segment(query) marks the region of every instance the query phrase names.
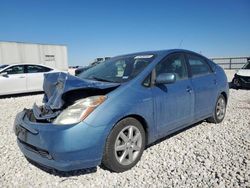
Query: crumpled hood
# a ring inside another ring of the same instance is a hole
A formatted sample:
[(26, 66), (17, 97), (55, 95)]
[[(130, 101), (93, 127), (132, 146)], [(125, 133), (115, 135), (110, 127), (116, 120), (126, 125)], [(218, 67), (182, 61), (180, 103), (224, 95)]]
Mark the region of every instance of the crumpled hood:
[(63, 72), (59, 72), (57, 73), (49, 73), (44, 75), (44, 81), (43, 88), (45, 93), (44, 96), (43, 103), (44, 101), (46, 109), (56, 110), (60, 109), (64, 104), (62, 97), (64, 94), (70, 91), (81, 89), (106, 89), (116, 87), (120, 85), (119, 83), (114, 83), (95, 81), (82, 79)]
[(250, 69), (240, 69), (235, 73), (240, 76), (245, 76), (250, 77)]

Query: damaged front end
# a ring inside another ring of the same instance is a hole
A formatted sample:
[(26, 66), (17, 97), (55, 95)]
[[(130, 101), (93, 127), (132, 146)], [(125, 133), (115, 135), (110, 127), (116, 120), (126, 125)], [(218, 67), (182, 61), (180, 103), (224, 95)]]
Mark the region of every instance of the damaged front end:
[(92, 126), (83, 121), (91, 112), (107, 98), (106, 94), (120, 85), (116, 83), (101, 82), (81, 79), (64, 73), (53, 73), (45, 75), (44, 84), (44, 89), (45, 93), (44, 98), (44, 104), (41, 106), (34, 105), (32, 109), (25, 109), (16, 116), (14, 124), (14, 131), (17, 137), (17, 142), (20, 149), (27, 158), (43, 166), (52, 168), (63, 171), (68, 171), (83, 168), (89, 168), (99, 165), (101, 161), (105, 140), (104, 139), (107, 134), (105, 126)]
[[(85, 80), (62, 72), (60, 73), (50, 73), (44, 75), (44, 83), (43, 88), (45, 93), (43, 100), (44, 105), (40, 106), (36, 104), (33, 105), (32, 112), (30, 116), (30, 120), (37, 122), (51, 122), (55, 120), (55, 118), (59, 116), (64, 110), (68, 110), (70, 116), (73, 111), (72, 106), (74, 107), (77, 102), (81, 104), (83, 109), (87, 104), (92, 105), (91, 108), (85, 109), (89, 112), (92, 108), (92, 112), (94, 110), (93, 106), (103, 102), (106, 98), (106, 94), (118, 87), (121, 84), (117, 83), (103, 82), (91, 80)], [(86, 116), (87, 114), (82, 112), (81, 116)]]

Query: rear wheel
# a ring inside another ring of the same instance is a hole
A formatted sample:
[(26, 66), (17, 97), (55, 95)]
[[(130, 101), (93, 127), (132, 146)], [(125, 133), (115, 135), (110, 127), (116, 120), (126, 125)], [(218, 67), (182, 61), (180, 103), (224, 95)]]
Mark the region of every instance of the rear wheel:
[(112, 171), (118, 172), (122, 172), (127, 170), (131, 168), (136, 165), (136, 164), (140, 159), (142, 154), (145, 147), (145, 132), (140, 122), (133, 118), (126, 118), (117, 123), (117, 124), (113, 129), (107, 139), (103, 158), (102, 163), (104, 166)]
[(208, 122), (214, 123), (218, 123), (222, 122), (225, 116), (226, 110), (226, 102), (225, 97), (221, 94), (217, 100), (213, 115), (213, 116), (207, 119)]

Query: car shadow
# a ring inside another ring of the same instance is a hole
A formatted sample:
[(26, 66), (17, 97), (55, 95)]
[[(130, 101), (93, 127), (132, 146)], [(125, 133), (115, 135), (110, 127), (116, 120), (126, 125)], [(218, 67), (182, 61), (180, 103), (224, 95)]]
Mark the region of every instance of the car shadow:
[[(97, 167), (90, 168), (77, 170), (67, 171), (68, 172), (61, 171), (45, 166), (41, 165), (34, 161), (30, 159), (26, 158), (26, 160), (36, 167), (43, 171), (55, 176), (63, 177), (67, 178), (75, 176), (84, 175), (94, 173), (97, 171)], [(67, 180), (66, 178), (64, 181)]]
[(12, 97), (18, 98), (16, 97), (21, 97), (33, 95), (41, 94), (45, 93), (42, 91), (38, 91), (40, 92), (33, 92), (27, 93), (17, 94), (5, 95), (1, 95), (0, 98), (1, 99), (14, 98)]
[(177, 131), (166, 136), (161, 138), (150, 144), (146, 146), (145, 150), (146, 150), (151, 147), (160, 143), (166, 140), (179, 134), (180, 133), (184, 132), (198, 125), (199, 125), (204, 122), (208, 122), (205, 120), (201, 120), (203, 121), (200, 121), (187, 127), (185, 127)]
[(235, 87), (235, 86), (232, 82), (228, 82), (229, 88), (229, 89), (242, 90), (250, 90), (250, 88), (240, 88), (242, 87), (239, 88)]
[(230, 89), (234, 89), (234, 86), (232, 82), (228, 82), (229, 87)]

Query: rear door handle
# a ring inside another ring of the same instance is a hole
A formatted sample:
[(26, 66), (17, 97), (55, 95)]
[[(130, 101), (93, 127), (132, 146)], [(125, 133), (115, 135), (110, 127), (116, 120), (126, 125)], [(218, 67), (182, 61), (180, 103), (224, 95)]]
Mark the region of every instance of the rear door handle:
[(215, 78), (214, 80), (214, 84), (216, 85), (217, 84), (217, 80)]

